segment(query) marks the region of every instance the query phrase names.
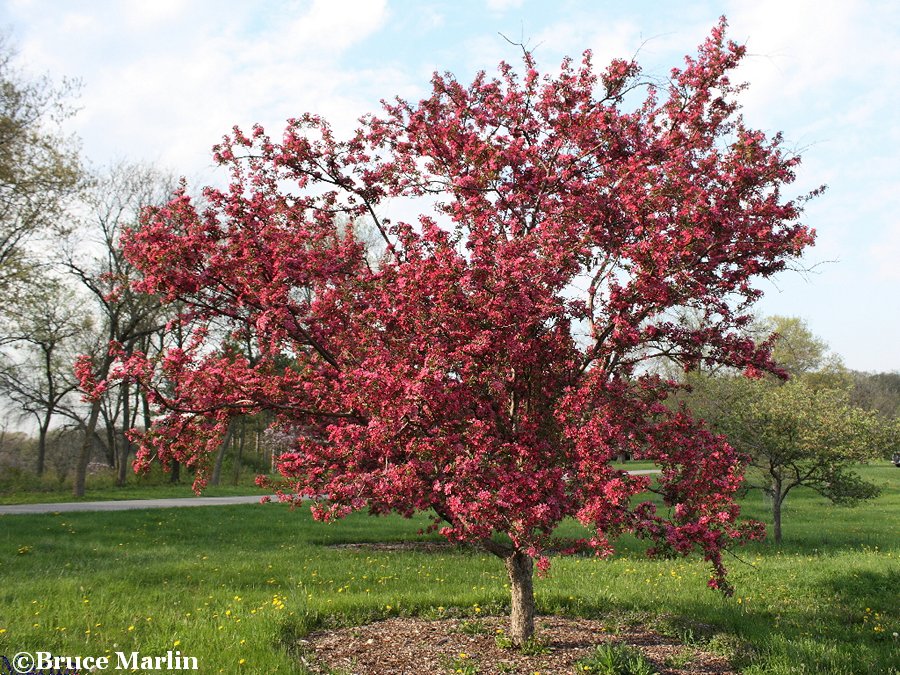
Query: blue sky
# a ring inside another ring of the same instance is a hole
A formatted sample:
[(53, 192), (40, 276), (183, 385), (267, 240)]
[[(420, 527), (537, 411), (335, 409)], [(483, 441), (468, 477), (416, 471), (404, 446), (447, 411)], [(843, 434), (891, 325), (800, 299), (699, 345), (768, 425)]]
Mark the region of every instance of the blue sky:
[(803, 260), (812, 273), (787, 273), (760, 285), (766, 293), (759, 312), (801, 316), (853, 369), (900, 370), (900, 7), (900, 2), (773, 0), (714, 2), (475, 0), (468, 1), (326, 0), (241, 2), (224, 0), (8, 0), (0, 4), (0, 18), (29, 73), (81, 79), (80, 111), (70, 128), (82, 138), (84, 154), (96, 166), (122, 159), (148, 161), (202, 183), (222, 181), (210, 162), (210, 147), (235, 124), (261, 123), (276, 135), (286, 118), (308, 111), (326, 115), (338, 129), (349, 130), (361, 114), (378, 109), (378, 100), (398, 95), (414, 99), (425, 94), (431, 72), (450, 70), (464, 82), (480, 69), (492, 71), (500, 60), (516, 61), (519, 52), (499, 35), (528, 42), (543, 70), (553, 70), (564, 55), (592, 49), (598, 66), (615, 56), (636, 56), (648, 74), (663, 76), (702, 41), (721, 14), (728, 16), (731, 38), (747, 45), (749, 54), (738, 76), (751, 84), (743, 99), (747, 123), (768, 132), (783, 131), (789, 147), (801, 150), (804, 160), (794, 187), (798, 195), (824, 182), (829, 191), (809, 205), (805, 220), (818, 230), (818, 244)]

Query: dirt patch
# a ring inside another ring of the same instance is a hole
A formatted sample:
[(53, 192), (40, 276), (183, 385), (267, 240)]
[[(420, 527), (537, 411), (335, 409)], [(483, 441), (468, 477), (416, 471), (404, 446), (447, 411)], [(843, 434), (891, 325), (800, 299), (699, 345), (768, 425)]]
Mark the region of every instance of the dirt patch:
[[(312, 633), (301, 641), (306, 664), (315, 674), (332, 672), (349, 675), (415, 675), (463, 672), (484, 675), (516, 674), (523, 675), (573, 675), (577, 661), (592, 653), (596, 646), (605, 642), (618, 642), (638, 647), (662, 675), (734, 674), (725, 658), (682, 645), (675, 640), (647, 630), (631, 627), (612, 633), (604, 629), (602, 621), (556, 617), (539, 617), (535, 634), (544, 648), (530, 655), (498, 646), (496, 637), (505, 627), (506, 618), (486, 617), (478, 620), (449, 619), (432, 621), (415, 618), (395, 618), (357, 627)], [(464, 665), (475, 669), (459, 670)]]

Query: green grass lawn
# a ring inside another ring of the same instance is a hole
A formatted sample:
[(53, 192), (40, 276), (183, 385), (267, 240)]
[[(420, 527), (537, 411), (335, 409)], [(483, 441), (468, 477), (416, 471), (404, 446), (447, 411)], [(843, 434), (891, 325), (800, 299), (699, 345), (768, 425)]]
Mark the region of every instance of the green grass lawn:
[[(502, 564), (492, 556), (465, 549), (435, 553), (333, 548), (340, 543), (414, 540), (427, 519), (373, 518), (358, 514), (331, 526), (312, 522), (307, 511), (272, 505), (45, 515), (0, 516), (0, 656), (39, 650), (85, 656), (117, 651), (157, 655), (173, 649), (198, 659), (202, 673), (303, 673), (291, 644), (315, 627), (353, 624), (398, 614), (445, 615), (503, 613), (508, 600)], [(887, 466), (862, 469), (886, 488), (881, 498), (852, 510), (833, 507), (808, 492), (791, 496), (786, 504), (783, 547), (762, 543), (742, 548), (729, 564), (737, 592), (730, 600), (706, 589), (707, 568), (698, 560), (645, 560), (633, 540), (614, 559), (555, 558), (549, 578), (535, 580), (539, 611), (607, 618), (611, 628), (624, 621), (649, 621), (698, 645), (741, 652), (740, 667), (747, 673), (895, 673), (900, 660), (900, 601), (900, 470)], [(762, 498), (752, 495), (745, 500), (746, 513), (767, 520)]]

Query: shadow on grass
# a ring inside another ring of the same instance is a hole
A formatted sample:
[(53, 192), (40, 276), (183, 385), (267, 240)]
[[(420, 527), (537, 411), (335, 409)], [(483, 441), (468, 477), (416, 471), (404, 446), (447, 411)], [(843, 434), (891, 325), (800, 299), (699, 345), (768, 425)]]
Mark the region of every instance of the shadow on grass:
[(887, 599), (896, 610), (900, 585), (900, 566), (895, 568), (877, 572), (868, 570), (849, 573), (831, 577), (823, 586), (826, 591), (847, 604), (865, 605), (870, 607), (883, 605)]

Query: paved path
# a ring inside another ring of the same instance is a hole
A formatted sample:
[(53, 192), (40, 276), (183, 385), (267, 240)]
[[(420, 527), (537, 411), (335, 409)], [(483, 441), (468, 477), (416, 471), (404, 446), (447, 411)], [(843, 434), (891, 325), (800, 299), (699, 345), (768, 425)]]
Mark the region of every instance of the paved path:
[[(103, 501), (9, 505), (0, 505), (0, 515), (9, 514), (29, 514), (75, 512), (90, 512), (132, 510), (156, 508), (171, 508), (246, 504), (259, 503), (261, 497), (257, 495), (248, 496), (200, 497)], [(659, 470), (651, 469), (629, 471), (634, 475), (660, 474)]]
[(92, 511), (113, 511), (155, 508), (165, 508), (211, 506), (259, 503), (260, 495), (251, 496), (197, 497), (103, 501), (9, 505), (0, 505), (0, 515), (11, 514), (60, 513), (67, 512)]

